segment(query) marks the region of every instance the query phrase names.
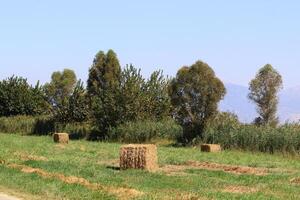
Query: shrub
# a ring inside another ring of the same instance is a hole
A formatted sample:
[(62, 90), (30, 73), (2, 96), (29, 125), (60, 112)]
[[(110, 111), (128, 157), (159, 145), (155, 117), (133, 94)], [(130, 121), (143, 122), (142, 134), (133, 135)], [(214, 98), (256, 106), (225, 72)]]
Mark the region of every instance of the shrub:
[(28, 84), (27, 80), (21, 77), (17, 77), (13, 76), (4, 80), (0, 81), (0, 116), (5, 116), (28, 115), (37, 115), (44, 114), (48, 112), (48, 106), (41, 88), (38, 82), (34, 88)]
[(49, 117), (41, 116), (43, 117), (22, 116), (14, 116), (10, 117), (1, 117), (0, 120), (0, 132), (5, 133), (16, 133), (24, 135), (35, 134), (37, 134), (42, 135), (47, 134), (54, 130), (54, 125), (50, 119)]
[(63, 124), (55, 122), (53, 118), (49, 116), (40, 116), (36, 117), (28, 116), (16, 116), (12, 117), (0, 117), (0, 133), (11, 133), (25, 135), (50, 135), (56, 132), (66, 132), (70, 134), (70, 139), (78, 139), (86, 137), (90, 134), (92, 128), (89, 123), (69, 123)]
[(267, 152), (272, 153), (277, 152), (300, 153), (300, 124), (286, 124), (276, 128), (268, 126), (264, 126), (258, 127), (254, 125), (242, 125), (235, 127), (228, 128), (228, 126), (224, 126), (224, 128), (215, 129), (211, 128), (205, 131), (204, 137), (202, 142), (207, 143), (217, 143), (221, 144), (223, 148), (228, 149), (241, 149), (245, 150)]
[(128, 122), (120, 125), (115, 128), (111, 128), (109, 132), (110, 139), (116, 140), (120, 142), (135, 143), (141, 143), (150, 142), (155, 139), (168, 139), (173, 140), (182, 135), (182, 130), (181, 126), (177, 124), (173, 119), (166, 119), (159, 121), (153, 121), (149, 120), (132, 122)]

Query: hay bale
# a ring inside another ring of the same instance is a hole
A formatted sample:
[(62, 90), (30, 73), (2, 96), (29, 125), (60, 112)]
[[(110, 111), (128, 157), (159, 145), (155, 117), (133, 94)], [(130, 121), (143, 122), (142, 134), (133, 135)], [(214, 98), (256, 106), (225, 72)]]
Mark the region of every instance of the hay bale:
[(59, 143), (67, 144), (69, 141), (69, 134), (67, 133), (54, 133), (53, 137), (54, 141), (54, 142)]
[(150, 144), (132, 144), (128, 145), (123, 145), (120, 150), (120, 169), (124, 170), (125, 169), (143, 169), (149, 171), (155, 171), (158, 169), (157, 158), (157, 149), (156, 145)]
[(220, 152), (221, 150), (221, 146), (217, 144), (202, 144), (201, 147), (201, 151), (204, 152)]

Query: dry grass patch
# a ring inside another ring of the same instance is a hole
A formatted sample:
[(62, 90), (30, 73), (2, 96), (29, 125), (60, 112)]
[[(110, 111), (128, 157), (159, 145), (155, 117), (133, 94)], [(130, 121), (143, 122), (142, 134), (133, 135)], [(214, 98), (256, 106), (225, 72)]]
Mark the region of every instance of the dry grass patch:
[(232, 165), (228, 165), (215, 163), (203, 162), (189, 161), (186, 163), (189, 167), (190, 166), (197, 168), (211, 170), (218, 170), (230, 173), (239, 174), (246, 174), (262, 176), (268, 174), (268, 169), (264, 168), (258, 168), (242, 166)]
[(129, 188), (124, 188), (120, 187), (120, 188), (108, 186), (104, 186), (98, 183), (92, 183), (85, 179), (80, 177), (72, 176), (66, 176), (63, 174), (55, 173), (51, 173), (39, 168), (33, 168), (25, 165), (11, 164), (7, 166), (10, 168), (17, 169), (24, 173), (32, 174), (33, 173), (38, 175), (44, 178), (54, 178), (59, 180), (68, 184), (78, 184), (92, 190), (102, 190), (118, 197), (119, 199), (124, 200), (130, 199), (136, 197), (143, 195), (143, 193), (137, 190)]
[(289, 181), (294, 184), (300, 185), (300, 177), (296, 178), (294, 178)]
[(228, 186), (221, 191), (228, 193), (243, 194), (255, 193), (258, 192), (258, 189), (244, 186)]
[(111, 167), (119, 167), (119, 159), (112, 159), (110, 160), (103, 160), (97, 161), (97, 164), (101, 165), (105, 165)]
[(46, 157), (33, 155), (34, 154), (23, 153), (19, 152), (15, 152), (14, 155), (17, 156), (20, 160), (25, 161), (33, 160), (36, 161), (48, 161), (48, 159)]
[(160, 167), (160, 171), (164, 172), (170, 175), (176, 175), (176, 173), (181, 172), (188, 169), (202, 169), (220, 171), (237, 174), (247, 174), (261, 176), (267, 175), (269, 171), (265, 168), (257, 168), (241, 166), (229, 165), (215, 163), (203, 162), (192, 161), (188, 161), (183, 165), (167, 165), (161, 168)]

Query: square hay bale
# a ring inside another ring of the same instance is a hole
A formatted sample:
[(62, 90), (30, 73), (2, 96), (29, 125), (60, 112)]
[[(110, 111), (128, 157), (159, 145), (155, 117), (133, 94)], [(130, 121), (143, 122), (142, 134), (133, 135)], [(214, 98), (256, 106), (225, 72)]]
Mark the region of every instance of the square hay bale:
[(221, 146), (217, 144), (202, 144), (201, 147), (201, 151), (204, 152), (220, 152), (221, 150)]
[(128, 169), (143, 169), (152, 172), (157, 170), (158, 169), (157, 158), (157, 149), (156, 145), (150, 144), (131, 144), (127, 145), (123, 145), (120, 150), (120, 168), (121, 170)]
[(69, 141), (69, 134), (67, 133), (54, 133), (53, 137), (54, 141), (54, 142), (59, 143), (67, 144)]

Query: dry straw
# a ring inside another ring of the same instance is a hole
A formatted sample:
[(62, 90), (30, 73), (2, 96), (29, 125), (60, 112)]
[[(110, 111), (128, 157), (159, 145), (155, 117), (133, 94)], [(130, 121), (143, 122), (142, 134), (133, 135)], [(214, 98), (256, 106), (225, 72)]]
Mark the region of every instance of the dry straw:
[(149, 171), (155, 171), (158, 169), (157, 158), (157, 149), (156, 145), (150, 144), (131, 144), (129, 145), (125, 145), (121, 147), (120, 152), (120, 169), (124, 170), (125, 169), (143, 169)]
[(201, 147), (201, 151), (204, 152), (220, 152), (221, 150), (221, 146), (217, 144), (202, 144)]
[(69, 141), (69, 134), (65, 133), (54, 133), (53, 137), (54, 141), (54, 142), (59, 143), (67, 144)]

